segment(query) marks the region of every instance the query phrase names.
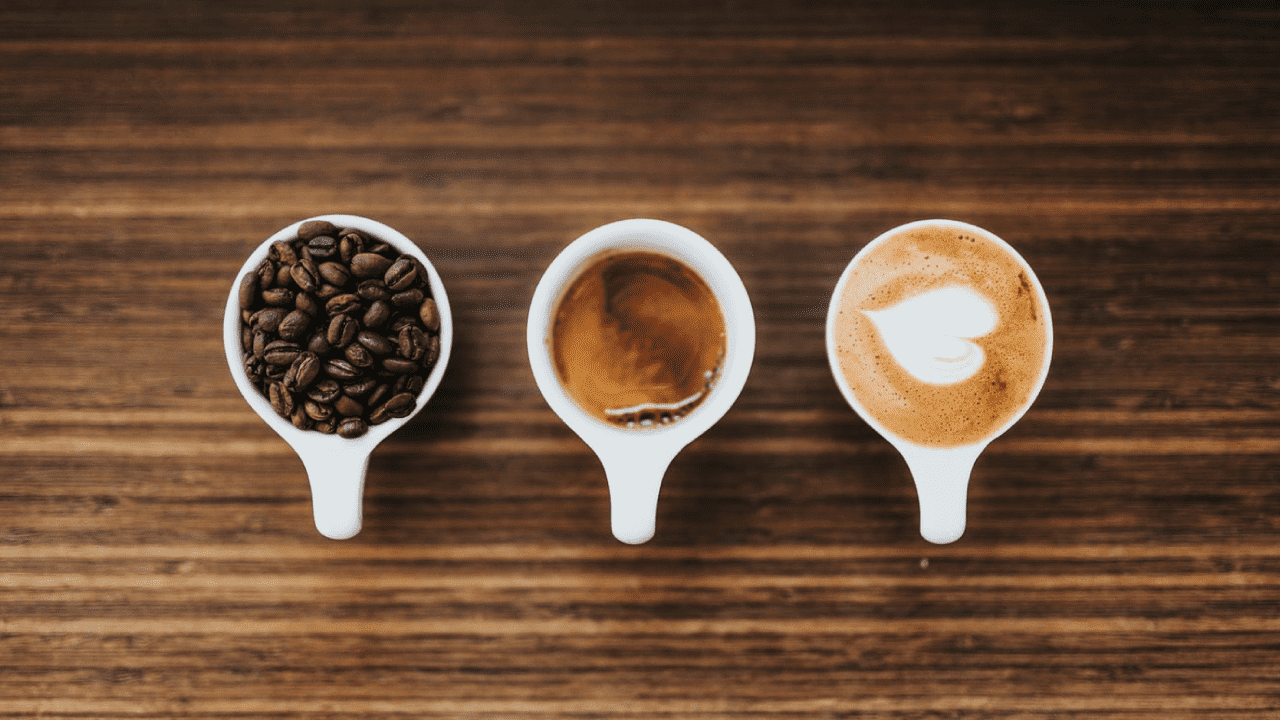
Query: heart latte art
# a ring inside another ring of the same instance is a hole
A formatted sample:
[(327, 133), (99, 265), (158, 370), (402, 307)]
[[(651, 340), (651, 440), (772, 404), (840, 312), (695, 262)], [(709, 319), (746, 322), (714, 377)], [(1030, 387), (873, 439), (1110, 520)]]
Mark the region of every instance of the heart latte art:
[(837, 293), (837, 313), (832, 328), (837, 369), (864, 410), (890, 433), (923, 446), (956, 447), (988, 440), (1021, 411), (1037, 391), (1048, 347), (1048, 305), (1028, 267), (1000, 241), (969, 226), (940, 222), (909, 225), (867, 247), (850, 268)]
[(991, 304), (969, 288), (949, 287), (918, 295), (886, 310), (862, 311), (874, 324), (893, 359), (918, 380), (931, 384), (948, 385), (969, 379), (981, 369), (986, 357), (982, 348), (970, 340), (988, 335), (997, 327), (997, 316)]

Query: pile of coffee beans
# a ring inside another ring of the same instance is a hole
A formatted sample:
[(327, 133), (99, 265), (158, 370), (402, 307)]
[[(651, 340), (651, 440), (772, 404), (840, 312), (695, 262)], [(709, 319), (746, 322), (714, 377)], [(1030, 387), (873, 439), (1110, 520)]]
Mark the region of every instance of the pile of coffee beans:
[(410, 415), (440, 352), (440, 318), (424, 266), (414, 257), (356, 229), (338, 227), (326, 221), (303, 222), (293, 240), (274, 242), (266, 259), (243, 279), (239, 289), (245, 372), (279, 414), (300, 429), (353, 438), (366, 434), (369, 426)]

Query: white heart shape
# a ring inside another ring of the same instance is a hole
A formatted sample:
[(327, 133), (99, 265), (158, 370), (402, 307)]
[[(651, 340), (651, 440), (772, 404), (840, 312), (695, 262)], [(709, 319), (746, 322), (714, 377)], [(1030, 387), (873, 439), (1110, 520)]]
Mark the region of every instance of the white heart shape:
[(883, 311), (862, 311), (876, 326), (894, 359), (915, 378), (930, 384), (949, 385), (967, 380), (980, 370), (985, 361), (984, 350), (969, 340), (987, 335), (998, 325), (998, 316), (991, 303), (973, 289), (959, 286), (950, 286), (918, 295)]

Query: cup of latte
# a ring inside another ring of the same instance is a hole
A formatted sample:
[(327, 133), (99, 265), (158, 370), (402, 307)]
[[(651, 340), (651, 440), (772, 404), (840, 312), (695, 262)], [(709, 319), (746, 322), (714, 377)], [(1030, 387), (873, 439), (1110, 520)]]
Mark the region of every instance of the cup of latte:
[(950, 543), (964, 534), (968, 480), (975, 461), (988, 444), (1018, 421), (1036, 398), (1047, 376), (1052, 350), (1052, 321), (1043, 288), (1025, 260), (999, 237), (973, 225), (947, 220), (928, 220), (909, 223), (887, 231), (865, 246), (846, 267), (831, 298), (826, 327), (827, 355), (838, 387), (856, 412), (901, 452), (911, 471), (919, 499), (922, 536), (933, 543)]
[(743, 283), (726, 258), (703, 237), (679, 225), (653, 219), (632, 219), (607, 224), (585, 234), (566, 247), (547, 268), (534, 293), (527, 324), (527, 347), (537, 386), (553, 410), (601, 459), (608, 481), (613, 535), (625, 543), (640, 544), (654, 536), (658, 492), (666, 469), (679, 451), (723, 416), (743, 389), (753, 359), (756, 334), (752, 309)]

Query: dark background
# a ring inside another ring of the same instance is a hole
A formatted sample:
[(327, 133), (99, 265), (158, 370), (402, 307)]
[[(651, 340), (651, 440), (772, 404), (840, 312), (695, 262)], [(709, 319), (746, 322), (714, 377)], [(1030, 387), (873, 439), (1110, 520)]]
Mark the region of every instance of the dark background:
[[(221, 3), (0, 2), (0, 716), (62, 718), (1002, 718), (1264, 718), (1280, 713), (1280, 69), (1280, 6), (1270, 3), (929, 3), (897, 1), (851, 3), (556, 3)], [(348, 542), (327, 541), (314, 530), (303, 466), (237, 394), (223, 359), (219, 318), (237, 268), (256, 244), (297, 219), (335, 211), (369, 216), (405, 232), (432, 257), (452, 299), (457, 340), (445, 381), (427, 409), (373, 455), (363, 533)], [(753, 299), (758, 325), (757, 359), (743, 395), (720, 423), (676, 458), (666, 477), (654, 541), (634, 548), (611, 539), (602, 467), (540, 399), (524, 353), (525, 312), (540, 274), (564, 245), (598, 224), (638, 215), (675, 221), (703, 234), (735, 264)], [(1037, 271), (1054, 310), (1055, 362), (1038, 403), (974, 467), (967, 535), (946, 547), (919, 539), (915, 497), (904, 462), (843, 403), (826, 366), (822, 321), (839, 272), (867, 241), (896, 224), (934, 216), (973, 222), (1007, 239)]]

